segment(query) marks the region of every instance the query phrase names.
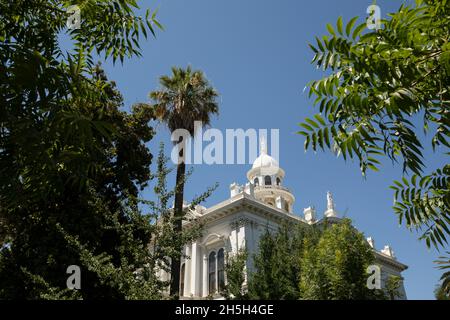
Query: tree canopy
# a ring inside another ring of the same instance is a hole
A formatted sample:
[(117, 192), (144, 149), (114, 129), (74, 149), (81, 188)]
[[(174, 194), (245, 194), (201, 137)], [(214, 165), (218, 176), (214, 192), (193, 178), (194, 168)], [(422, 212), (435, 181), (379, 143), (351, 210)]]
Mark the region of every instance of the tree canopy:
[(321, 226), (307, 226), (301, 225), (297, 227), (284, 226), (275, 233), (266, 230), (259, 243), (259, 248), (254, 257), (254, 268), (249, 277), (249, 289), (248, 296), (253, 299), (295, 300), (300, 299), (318, 300), (385, 299), (384, 293), (379, 290), (370, 290), (367, 286), (367, 267), (375, 262), (375, 257), (373, 251), (361, 233), (352, 226), (350, 220), (346, 219), (341, 222), (329, 225), (325, 224)]
[[(136, 199), (139, 191), (147, 185), (151, 175), (149, 168), (153, 156), (145, 145), (155, 133), (148, 123), (154, 116), (147, 105), (135, 105), (130, 113), (119, 110), (123, 107), (122, 96), (100, 67), (94, 63), (94, 56), (123, 60), (129, 57), (140, 55), (139, 42), (159, 25), (154, 12), (147, 11), (146, 17), (139, 17), (134, 13), (138, 6), (134, 0), (78, 1), (81, 15), (80, 29), (65, 29), (69, 15), (67, 9), (74, 1), (52, 0), (23, 1), (0, 2), (0, 211), (2, 247), (0, 253), (0, 297), (5, 298), (93, 298), (136, 297), (140, 294), (130, 292), (131, 268), (143, 262), (142, 254), (136, 253), (145, 246), (151, 234), (148, 223), (149, 218), (138, 214)], [(81, 292), (65, 291), (67, 275), (66, 268), (74, 263), (83, 269), (83, 286)], [(64, 33), (74, 47), (65, 52), (60, 36)]]
[[(381, 158), (386, 156), (394, 162), (402, 162), (404, 176), (391, 185), (396, 200), (392, 209), (398, 216), (400, 224), (404, 223), (408, 228), (421, 232), (421, 237), (429, 247), (441, 248), (447, 246), (447, 238), (450, 233), (450, 165), (446, 164), (439, 168), (428, 168), (424, 154), (424, 147), (429, 145), (435, 153), (448, 157), (450, 144), (450, 94), (449, 90), (450, 68), (450, 7), (447, 0), (417, 0), (414, 5), (402, 5), (397, 12), (391, 13), (387, 19), (382, 19), (380, 29), (365, 32), (366, 22), (356, 25), (358, 17), (352, 18), (345, 26), (341, 16), (335, 25), (327, 24), (328, 34), (320, 38), (316, 36), (316, 43), (309, 45), (315, 56), (311, 62), (328, 73), (326, 77), (309, 83), (309, 96), (315, 97), (314, 104), (319, 107), (319, 113), (301, 123), (302, 129), (299, 133), (305, 136), (305, 149), (329, 149), (346, 159), (358, 159), (363, 175), (368, 169), (379, 171)], [(420, 140), (420, 130), (431, 135), (430, 139)]]
[[(153, 138), (154, 130), (148, 123), (156, 118), (153, 107), (142, 102), (132, 106), (130, 112), (123, 111), (123, 99), (114, 82), (109, 80), (99, 64), (93, 61), (99, 58), (112, 59), (114, 63), (140, 55), (140, 42), (162, 27), (156, 18), (156, 12), (147, 9), (144, 17), (136, 14), (139, 8), (135, 0), (99, 0), (79, 1), (47, 0), (19, 1), (0, 3), (0, 254), (0, 298), (7, 299), (115, 299), (161, 299), (168, 284), (156, 276), (158, 270), (169, 272), (174, 260), (179, 259), (181, 247), (199, 235), (199, 226), (186, 230), (173, 230), (174, 222), (181, 223), (167, 203), (175, 196), (175, 190), (167, 191), (166, 178), (169, 171), (162, 147), (159, 153), (156, 174), (149, 172), (153, 154), (145, 144)], [(79, 265), (82, 277), (80, 290), (66, 289), (67, 266)], [(157, 181), (154, 191), (157, 201), (139, 200), (139, 194), (153, 179)], [(79, 28), (66, 29), (72, 5), (77, 5), (80, 12)], [(213, 192), (212, 187), (192, 201), (184, 210), (191, 210)], [(196, 71), (194, 81), (200, 80)]]

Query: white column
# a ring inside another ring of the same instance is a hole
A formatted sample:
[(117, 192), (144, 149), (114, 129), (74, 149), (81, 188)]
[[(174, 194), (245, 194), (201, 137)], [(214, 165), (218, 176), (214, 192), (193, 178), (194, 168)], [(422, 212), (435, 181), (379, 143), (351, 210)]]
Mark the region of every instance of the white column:
[(245, 224), (242, 224), (239, 228), (237, 236), (238, 243), (237, 250), (242, 249), (244, 249), (246, 244), (245, 241)]
[[(248, 237), (249, 238), (247, 243), (248, 247), (247, 248), (248, 252), (248, 256), (251, 257), (256, 251), (256, 245), (255, 234), (257, 226), (256, 222), (252, 221), (252, 222), (248, 224), (248, 231), (246, 237)], [(247, 259), (247, 263), (249, 268), (249, 272), (253, 270), (253, 259)]]
[[(239, 229), (237, 234), (238, 244), (238, 250), (247, 248), (246, 247), (246, 239), (245, 230), (246, 228), (245, 223), (241, 223), (243, 224), (239, 226)], [(243, 285), (246, 285), (247, 283), (247, 269), (245, 265), (244, 270), (244, 272), (245, 276)]]
[(237, 232), (236, 229), (233, 226), (231, 232), (230, 236), (231, 250), (234, 254), (235, 253), (238, 251)]
[(191, 268), (191, 259), (189, 259), (191, 255), (191, 246), (192, 245), (188, 244), (186, 246), (186, 254), (187, 258), (185, 260), (185, 266), (184, 285), (184, 289), (183, 296), (190, 296), (190, 288)]
[(208, 295), (208, 258), (206, 253), (206, 249), (204, 249), (203, 260), (203, 266), (202, 270), (203, 274), (202, 296), (205, 297)]
[(198, 296), (199, 294), (197, 289), (198, 287), (197, 283), (198, 283), (198, 262), (198, 246), (197, 242), (193, 242), (192, 244), (191, 257), (191, 276), (190, 293), (194, 296)]

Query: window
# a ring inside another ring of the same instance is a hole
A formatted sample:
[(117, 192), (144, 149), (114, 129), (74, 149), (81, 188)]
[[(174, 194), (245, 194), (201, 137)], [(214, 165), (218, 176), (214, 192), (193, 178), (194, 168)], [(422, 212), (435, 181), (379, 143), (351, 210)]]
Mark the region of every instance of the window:
[(224, 249), (220, 249), (218, 252), (217, 257), (217, 268), (218, 280), (218, 284), (219, 292), (223, 291), (225, 287), (225, 276), (224, 271), (225, 273), (224, 258)]
[(265, 179), (265, 185), (271, 185), (272, 184), (271, 181), (271, 177), (267, 175), (264, 179)]
[(214, 251), (210, 253), (209, 258), (209, 293), (212, 294), (216, 292), (216, 254)]
[(185, 264), (183, 263), (181, 267), (180, 278), (180, 296), (183, 296), (184, 294), (184, 285), (185, 285), (184, 281), (185, 275)]
[(259, 182), (258, 178), (255, 178), (254, 180), (254, 184), (255, 186), (259, 186)]
[(279, 186), (281, 185), (281, 181), (279, 177), (277, 177), (276, 180), (276, 185)]
[(286, 201), (284, 207), (285, 207), (285, 211), (289, 212), (289, 205)]
[(220, 248), (217, 252), (213, 251), (209, 254), (208, 267), (208, 273), (209, 279), (208, 277), (209, 287), (209, 294), (212, 295), (216, 293), (217, 291), (222, 292), (225, 288), (225, 253), (224, 248)]

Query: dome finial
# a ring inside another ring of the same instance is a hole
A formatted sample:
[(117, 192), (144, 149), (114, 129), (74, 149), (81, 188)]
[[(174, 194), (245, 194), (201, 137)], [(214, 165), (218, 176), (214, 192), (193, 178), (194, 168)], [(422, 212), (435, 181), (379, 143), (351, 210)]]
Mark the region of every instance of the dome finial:
[(260, 154), (267, 154), (267, 149), (266, 140), (264, 135), (262, 135), (260, 139)]
[(333, 199), (332, 195), (330, 191), (328, 191), (327, 194), (327, 209), (330, 210), (335, 210), (334, 200)]
[(327, 209), (324, 214), (325, 217), (337, 217), (337, 212), (335, 209), (335, 205), (332, 194), (328, 190), (327, 195)]

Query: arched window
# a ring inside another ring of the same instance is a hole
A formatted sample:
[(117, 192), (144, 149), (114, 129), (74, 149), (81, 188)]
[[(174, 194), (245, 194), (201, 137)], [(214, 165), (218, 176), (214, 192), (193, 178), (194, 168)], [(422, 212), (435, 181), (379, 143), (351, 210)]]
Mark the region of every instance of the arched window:
[(218, 286), (219, 292), (223, 291), (225, 287), (225, 275), (224, 254), (224, 250), (223, 248), (219, 250), (217, 256), (217, 266), (218, 282)]
[(289, 205), (286, 201), (284, 207), (285, 207), (285, 211), (288, 212), (289, 212)]
[(184, 284), (185, 272), (185, 263), (183, 263), (181, 267), (180, 278), (180, 296), (183, 296), (184, 294), (184, 288), (185, 282)]
[(214, 251), (210, 253), (209, 258), (209, 294), (214, 294), (216, 291), (216, 254)]
[(254, 184), (255, 186), (259, 186), (259, 182), (258, 178), (255, 178), (254, 180)]
[(278, 176), (276, 179), (276, 185), (279, 186), (281, 185), (281, 180)]
[(266, 175), (264, 179), (265, 179), (265, 185), (270, 185), (272, 184), (271, 179), (272, 178), (268, 175)]

